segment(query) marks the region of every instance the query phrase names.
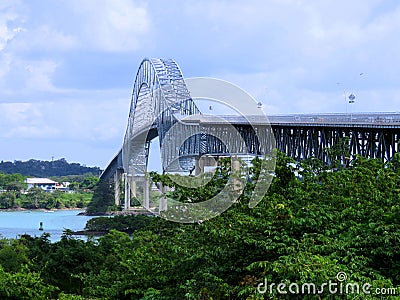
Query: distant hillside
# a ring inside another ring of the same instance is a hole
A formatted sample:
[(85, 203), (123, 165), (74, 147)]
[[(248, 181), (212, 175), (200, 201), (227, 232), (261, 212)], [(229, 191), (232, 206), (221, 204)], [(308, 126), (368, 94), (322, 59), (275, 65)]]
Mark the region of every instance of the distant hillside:
[(100, 175), (101, 171), (100, 167), (87, 167), (78, 163), (68, 163), (64, 158), (60, 158), (62, 159), (51, 161), (44, 161), (32, 159), (24, 162), (21, 161), (7, 162), (0, 161), (0, 172), (11, 174), (14, 173), (19, 173), (25, 176), (42, 177), (60, 176), (73, 175), (81, 175), (89, 173), (93, 175)]

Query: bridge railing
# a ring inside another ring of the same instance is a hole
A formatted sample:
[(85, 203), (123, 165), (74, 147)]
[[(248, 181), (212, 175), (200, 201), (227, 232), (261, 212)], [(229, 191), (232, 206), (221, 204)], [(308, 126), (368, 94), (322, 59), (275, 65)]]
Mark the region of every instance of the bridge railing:
[(307, 114), (285, 115), (271, 115), (266, 118), (263, 116), (236, 116), (230, 115), (214, 117), (209, 115), (193, 116), (185, 122), (194, 122), (219, 124), (227, 122), (231, 124), (245, 124), (262, 125), (269, 121), (271, 125), (277, 124), (281, 125), (285, 124), (289, 125), (291, 124), (296, 125), (303, 124), (307, 126), (322, 125), (330, 126), (335, 125), (343, 125), (346, 127), (351, 125), (380, 126), (400, 126), (400, 113), (356, 113), (352, 114), (319, 114), (311, 115)]
[(400, 125), (400, 113), (349, 113), (347, 114), (329, 114), (307, 115), (293, 115), (281, 116), (277, 115), (268, 117), (271, 123), (280, 123), (284, 122), (293, 123), (308, 123), (317, 124), (321, 123), (332, 124), (362, 124), (389, 125), (391, 124), (396, 125)]

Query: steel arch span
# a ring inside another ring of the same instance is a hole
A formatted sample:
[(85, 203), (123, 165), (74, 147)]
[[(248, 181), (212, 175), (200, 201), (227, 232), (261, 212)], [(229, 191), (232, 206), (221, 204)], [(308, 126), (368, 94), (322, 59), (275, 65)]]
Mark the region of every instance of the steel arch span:
[[(180, 69), (174, 60), (170, 59), (151, 59), (147, 58), (142, 61), (137, 73), (133, 89), (127, 128), (122, 149), (122, 166), (126, 174), (134, 176), (146, 174), (149, 148), (149, 142), (158, 135), (160, 144), (163, 172), (170, 164), (175, 159), (174, 154), (178, 148), (192, 155), (196, 155), (196, 136), (186, 139), (184, 145), (178, 145), (174, 142), (182, 139), (176, 138), (168, 142), (168, 147), (162, 147), (163, 143), (168, 131), (176, 124), (180, 122), (179, 118), (189, 115), (200, 114), (200, 112), (191, 98)], [(183, 134), (183, 132), (177, 132), (177, 134)]]
[[(142, 61), (136, 75), (131, 100), (128, 121), (122, 148), (100, 177), (105, 180), (114, 177), (115, 187), (115, 204), (120, 205), (120, 180), (124, 176), (125, 192), (124, 208), (129, 210), (131, 194), (141, 201), (144, 207), (154, 213), (166, 212), (164, 218), (178, 222), (196, 222), (217, 216), (231, 206), (241, 194), (248, 176), (240, 165), (239, 158), (269, 155), (269, 162), (263, 164), (266, 176), (258, 178), (249, 206), (255, 206), (266, 192), (272, 179), (270, 175), (275, 166), (275, 139), (267, 118), (250, 95), (238, 87), (225, 81), (211, 78), (196, 78), (185, 81), (180, 69), (174, 60), (147, 58)], [(182, 203), (166, 197), (165, 188), (158, 185), (161, 196), (158, 200), (151, 202), (149, 196), (152, 184), (147, 177), (147, 165), (151, 140), (158, 136), (163, 173), (188, 172), (196, 171), (196, 178), (190, 177), (176, 183), (191, 188), (203, 187), (212, 178), (208, 175), (202, 176), (206, 165), (212, 166), (216, 164), (215, 156), (231, 156), (231, 172), (227, 184), (217, 195), (200, 203)], [(210, 99), (235, 110), (245, 118), (245, 129), (233, 125), (229, 119), (222, 116), (214, 116), (213, 122), (207, 122), (206, 115), (202, 114), (192, 98), (193, 94), (195, 99)], [(254, 127), (252, 121), (245, 117), (252, 115), (258, 115), (257, 124), (262, 126)], [(191, 96), (186, 84), (190, 84)]]

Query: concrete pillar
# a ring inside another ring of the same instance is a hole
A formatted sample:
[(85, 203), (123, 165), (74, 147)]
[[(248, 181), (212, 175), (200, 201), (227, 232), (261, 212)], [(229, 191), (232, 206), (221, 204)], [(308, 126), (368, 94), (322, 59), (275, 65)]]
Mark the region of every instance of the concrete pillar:
[(166, 191), (166, 187), (163, 186), (161, 182), (160, 184), (160, 189), (162, 193), (163, 196), (160, 198), (159, 203), (159, 212), (164, 211), (168, 210), (167, 209), (167, 198), (165, 196)]
[(196, 159), (195, 170), (195, 174), (196, 176), (200, 174), (204, 173), (206, 165), (208, 167), (216, 167), (218, 164), (217, 158), (216, 158), (212, 156), (202, 156), (197, 158)]
[(125, 187), (125, 194), (124, 209), (127, 210), (130, 208), (130, 192), (131, 194), (130, 187), (130, 180), (131, 176), (130, 176), (125, 173), (124, 175)]
[(234, 185), (233, 190), (237, 192), (241, 191), (242, 189), (242, 184), (238, 177), (240, 176), (239, 171), (240, 173), (241, 164), (239, 159), (238, 159), (237, 156), (233, 157), (232, 158), (232, 165), (231, 172), (233, 172), (234, 173), (233, 184)]
[(134, 176), (133, 178), (132, 176), (132, 179), (130, 183), (131, 196), (135, 197), (136, 199), (137, 197), (137, 183)]
[(144, 196), (143, 202), (143, 206), (145, 209), (149, 209), (150, 191), (150, 179), (146, 177), (144, 177), (144, 192), (143, 196)]
[(216, 167), (218, 164), (218, 158), (217, 158), (213, 156), (208, 156), (202, 155), (204, 156), (196, 157), (195, 176), (196, 174), (196, 176), (201, 174), (204, 173), (204, 167)]
[(203, 161), (202, 157), (196, 157), (195, 162), (195, 175), (197, 176), (203, 173), (204, 173), (204, 159)]
[(121, 188), (122, 171), (117, 169), (118, 170), (114, 173), (115, 193), (115, 205), (117, 206), (121, 205), (120, 197), (121, 193), (120, 187)]

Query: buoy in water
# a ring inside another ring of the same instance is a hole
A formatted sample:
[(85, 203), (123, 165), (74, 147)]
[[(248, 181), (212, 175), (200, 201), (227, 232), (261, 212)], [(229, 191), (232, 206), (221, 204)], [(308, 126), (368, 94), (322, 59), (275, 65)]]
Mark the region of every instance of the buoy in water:
[(43, 230), (43, 222), (40, 222), (40, 225), (39, 230)]

